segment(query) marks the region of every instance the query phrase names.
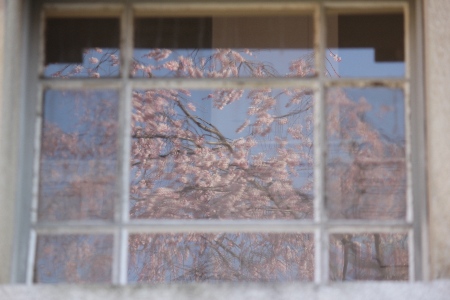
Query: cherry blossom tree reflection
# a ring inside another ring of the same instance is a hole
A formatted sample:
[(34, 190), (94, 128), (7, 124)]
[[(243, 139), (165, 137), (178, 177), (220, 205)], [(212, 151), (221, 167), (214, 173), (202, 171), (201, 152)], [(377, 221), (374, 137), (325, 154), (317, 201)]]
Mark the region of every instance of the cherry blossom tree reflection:
[(384, 220), (405, 218), (406, 212), (406, 165), (404, 111), (403, 91), (396, 89), (374, 88), (370, 89), (330, 89), (327, 96), (328, 122), (327, 132), (328, 136), (327, 179), (326, 185), (328, 200), (329, 214), (332, 218), (343, 219), (380, 219)]
[(362, 280), (408, 280), (408, 256), (407, 234), (335, 234), (330, 237), (330, 278), (333, 280), (345, 281)]
[[(312, 190), (313, 184), (312, 113), (313, 101), (312, 92), (306, 89), (275, 90), (266, 88), (251, 90), (228, 89), (204, 90), (160, 90), (134, 91), (133, 95), (131, 176), (130, 215), (134, 218), (195, 219), (295, 219), (312, 217)], [(142, 282), (164, 281), (269, 280), (311, 280), (313, 275), (312, 256), (313, 242), (311, 236), (270, 234), (179, 234), (175, 235), (133, 235), (130, 240), (130, 280)], [(177, 77), (233, 77), (245, 76), (262, 77), (273, 76), (275, 68), (264, 64), (245, 60), (243, 54), (230, 49), (219, 49), (212, 55), (205, 58), (200, 56), (172, 58), (170, 50), (154, 49), (146, 57), (155, 61), (155, 65), (134, 64), (136, 70), (146, 70), (147, 74), (172, 74)], [(291, 66), (290, 76), (306, 76), (312, 69), (308, 61), (296, 60)], [(245, 50), (245, 55), (251, 55), (250, 50)]]
[(99, 90), (87, 91), (65, 91), (47, 90), (44, 97), (44, 122), (42, 130), (41, 147), (38, 218), (42, 221), (93, 219), (109, 219), (113, 217), (117, 167), (117, 138), (118, 96), (116, 92)]
[[(253, 90), (233, 89), (197, 90), (170, 89), (133, 90), (130, 171), (130, 217), (137, 219), (311, 219), (313, 215), (313, 92), (308, 89), (281, 89), (262, 88)], [(309, 234), (252, 234), (236, 233), (208, 234), (177, 234), (131, 235), (129, 242), (129, 280), (134, 282), (247, 280), (252, 281), (275, 281), (312, 280), (314, 272), (313, 260), (314, 242)], [(373, 115), (373, 104), (363, 100), (357, 103), (350, 99), (343, 90), (336, 89), (337, 96), (329, 105), (328, 117), (329, 137), (338, 153), (327, 166), (328, 194), (333, 196), (332, 190), (339, 190), (339, 201), (345, 204), (343, 210), (364, 211), (363, 217), (359, 214), (348, 214), (346, 218), (387, 219), (391, 207), (399, 207), (393, 218), (404, 217), (405, 191), (404, 142), (392, 141), (390, 137), (382, 134), (382, 127), (367, 119)], [(131, 72), (141, 72), (149, 78), (164, 73), (174, 77), (207, 78), (281, 76), (273, 65), (248, 59), (252, 50), (216, 49), (205, 58), (197, 51), (174, 55), (170, 49), (152, 49), (147, 54), (146, 61), (135, 59)], [(63, 163), (75, 156), (86, 165), (92, 160), (104, 161), (104, 157), (113, 158), (102, 150), (97, 159), (90, 154), (97, 149), (118, 149), (109, 132), (117, 121), (117, 115), (107, 113), (102, 118), (79, 118), (80, 128), (110, 128), (98, 135), (90, 147), (80, 147), (74, 140), (80, 141), (80, 131), (63, 130), (48, 120), (44, 126), (50, 132), (44, 140), (42, 150), (45, 158), (60, 157)], [(315, 73), (310, 56), (292, 59), (285, 77), (307, 77)], [(43, 193), (40, 200), (40, 208), (48, 220), (74, 218), (72, 209), (69, 205), (55, 211), (46, 209), (47, 194)], [(101, 189), (108, 189), (112, 180), (107, 184), (100, 183), (108, 176), (88, 176), (89, 172), (80, 172), (76, 182), (100, 182), (92, 190), (90, 199), (94, 199)], [(379, 193), (369, 197), (356, 197), (354, 191), (360, 191), (363, 179), (366, 193), (383, 179), (392, 183)], [(84, 190), (84, 186), (75, 186), (71, 183), (54, 186), (56, 193)], [(333, 218), (343, 218), (340, 211), (329, 215)], [(374, 273), (368, 272), (361, 279), (372, 279)], [(401, 163), (388, 164), (392, 156)], [(97, 64), (100, 60), (88, 59), (89, 63)], [(55, 149), (65, 149), (62, 157)], [(67, 281), (79, 281), (66, 276)], [(86, 219), (83, 214), (76, 219)], [(366, 207), (377, 207), (373, 211)], [(337, 176), (344, 180), (336, 181)]]
[(182, 282), (199, 281), (215, 282), (220, 281), (285, 281), (312, 280), (314, 267), (313, 262), (314, 245), (311, 234), (225, 234), (206, 234), (197, 233), (193, 234), (170, 234), (132, 235), (130, 241), (129, 282), (167, 282), (178, 281)]
[[(254, 219), (295, 219), (312, 218), (312, 97), (303, 90), (280, 90), (262, 89), (249, 91), (237, 90), (216, 90), (208, 93), (174, 90), (154, 90), (134, 93), (132, 164), (133, 181), (131, 187), (132, 218), (172, 218), (195, 219), (211, 218)], [(235, 103), (246, 109), (232, 109), (228, 112), (225, 107), (231, 107)], [(209, 116), (198, 116), (206, 107), (210, 107)], [(204, 96), (199, 100), (192, 99), (194, 94)], [(227, 118), (238, 118), (234, 123)], [(202, 106), (197, 110), (195, 102)]]

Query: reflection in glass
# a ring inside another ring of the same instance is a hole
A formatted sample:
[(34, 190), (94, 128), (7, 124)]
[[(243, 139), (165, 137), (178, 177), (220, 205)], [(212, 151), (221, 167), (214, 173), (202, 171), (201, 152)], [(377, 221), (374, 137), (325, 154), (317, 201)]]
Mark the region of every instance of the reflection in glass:
[(44, 77), (63, 78), (90, 77), (92, 78), (109, 77), (114, 77), (119, 75), (119, 57), (120, 23), (118, 18), (48, 18), (46, 22), (45, 45), (45, 66)]
[(209, 282), (228, 281), (275, 281), (279, 282), (298, 281), (312, 281), (314, 272), (314, 243), (312, 234), (277, 234), (243, 233), (232, 234), (228, 233), (208, 234), (194, 233), (196, 234), (169, 234), (135, 235), (130, 236), (129, 249), (129, 259), (128, 282), (186, 282), (205, 281)]
[(326, 63), (327, 75), (331, 77), (401, 77), (405, 76), (405, 48), (404, 17), (402, 13), (396, 13), (375, 14), (329, 14), (327, 20), (327, 42), (328, 51), (325, 64)]
[(402, 90), (381, 88), (359, 89), (343, 89), (335, 88), (329, 90), (327, 94), (327, 116), (328, 154), (326, 164), (326, 185), (327, 209), (330, 218), (339, 219), (401, 219), (405, 217), (406, 211), (406, 182), (404, 98)]
[(408, 280), (408, 243), (406, 234), (383, 234), (376, 233), (372, 234), (335, 234), (330, 237), (330, 279), (337, 281), (370, 280)]
[(97, 283), (111, 283), (112, 268), (112, 250), (113, 240), (112, 236), (102, 235), (71, 235), (67, 236), (39, 236), (37, 243), (35, 273), (34, 283), (84, 283), (88, 284)]
[(298, 16), (206, 17), (182, 17), (136, 18), (135, 23), (135, 40), (134, 61), (132, 67), (132, 75), (136, 77), (178, 77), (207, 78), (244, 77), (310, 77), (315, 75), (313, 45), (313, 22), (311, 16), (302, 15)]
[(303, 219), (312, 217), (313, 163), (312, 134), (313, 128), (312, 91), (303, 89), (278, 90), (274, 89), (232, 90), (159, 90), (137, 91), (133, 92), (132, 139), (130, 213), (132, 218), (205, 219)]
[(44, 105), (44, 117), (42, 129), (38, 215), (40, 220), (108, 219), (112, 218), (115, 193), (117, 162), (117, 136), (118, 96), (116, 92), (110, 91), (60, 91), (50, 90), (45, 92)]

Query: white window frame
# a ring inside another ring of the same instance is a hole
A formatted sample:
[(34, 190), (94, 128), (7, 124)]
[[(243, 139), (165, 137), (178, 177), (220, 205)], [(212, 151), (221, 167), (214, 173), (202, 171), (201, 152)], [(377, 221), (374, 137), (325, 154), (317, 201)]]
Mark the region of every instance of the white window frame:
[[(138, 0), (120, 1), (41, 0), (29, 2), (29, 23), (25, 25), (28, 62), (25, 69), (29, 70), (22, 85), (28, 87), (23, 97), (27, 104), (24, 113), (25, 131), (22, 135), (21, 167), (19, 173), (24, 185), (33, 188), (21, 189), (17, 206), (17, 228), (12, 270), (12, 282), (32, 284), (36, 238), (37, 234), (109, 233), (114, 235), (113, 268), (112, 284), (126, 285), (128, 238), (130, 233), (179, 232), (278, 232), (315, 233), (315, 267), (314, 284), (325, 284), (329, 282), (328, 264), (329, 248), (329, 233), (380, 233), (407, 232), (409, 244), (409, 267), (410, 281), (427, 279), (426, 218), (426, 188), (425, 181), (423, 77), (422, 73), (421, 0), (371, 1), (367, 0), (351, 1), (317, 0), (304, 1), (231, 3), (202, 1), (190, 4), (184, 1), (157, 3), (146, 3)], [(316, 92), (314, 135), (315, 186), (314, 219), (297, 221), (229, 220), (128, 220), (128, 202), (129, 168), (128, 163), (130, 139), (131, 93), (132, 89), (177, 88), (218, 88), (227, 87), (251, 88), (263, 86), (283, 88), (292, 87), (312, 87)], [(184, 9), (198, 12), (211, 13), (236, 9), (252, 11), (293, 9), (314, 11), (316, 66), (319, 70), (319, 77), (310, 79), (202, 79), (130, 79), (128, 70), (132, 56), (133, 11), (152, 11), (169, 15)], [(325, 144), (325, 88), (334, 86), (345, 87), (380, 87), (403, 88), (405, 92), (405, 115), (408, 120), (406, 129), (407, 143), (407, 169), (408, 175), (407, 216), (405, 221), (363, 221), (327, 220), (324, 206)], [(37, 221), (37, 195), (39, 167), (40, 131), (42, 120), (42, 94), (46, 88), (57, 89), (93, 89), (106, 88), (119, 90), (121, 95), (119, 121), (121, 146), (120, 153), (120, 197), (116, 200), (114, 221), (73, 221), (53, 223)], [(324, 67), (326, 26), (324, 16), (327, 9), (382, 9), (402, 8), (405, 14), (406, 74), (404, 78), (330, 79), (325, 76)], [(62, 15), (85, 13), (105, 15), (109, 14), (119, 16), (121, 21), (121, 78), (96, 80), (78, 79), (63, 80), (53, 79), (39, 79), (36, 75), (42, 65), (43, 26), (45, 15), (49, 12)]]

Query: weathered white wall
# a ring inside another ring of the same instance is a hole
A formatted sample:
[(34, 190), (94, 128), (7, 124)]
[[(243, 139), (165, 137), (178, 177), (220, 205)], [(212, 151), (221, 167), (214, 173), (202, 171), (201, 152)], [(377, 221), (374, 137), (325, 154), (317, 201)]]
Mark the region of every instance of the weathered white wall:
[(428, 172), (429, 227), (431, 270), (430, 278), (450, 278), (450, 29), (450, 0), (425, 0), (425, 20), (426, 84), (427, 148)]
[(20, 81), (24, 58), (21, 54), (23, 49), (20, 32), (22, 32), (24, 7), (25, 0), (0, 0), (0, 77), (0, 190), (0, 283), (11, 283), (11, 264), (13, 256), (13, 248), (15, 213), (19, 182), (18, 178), (19, 168), (18, 154), (20, 150), (19, 145), (21, 131), (20, 122), (22, 99), (20, 95), (23, 88)]
[(438, 281), (434, 282), (409, 284), (410, 283), (381, 282), (336, 284), (318, 287), (312, 284), (212, 284), (166, 285), (126, 287), (121, 288), (112, 286), (98, 287), (90, 286), (81, 288), (76, 286), (52, 285), (34, 287), (18, 286), (0, 286), (0, 300), (58, 300), (62, 298), (66, 300), (96, 300), (100, 299), (117, 300), (121, 299), (148, 300), (154, 299), (163, 300), (175, 299), (180, 300), (230, 300), (257, 300), (298, 300), (302, 299), (309, 300), (349, 300), (353, 299), (376, 300), (397, 300), (401, 299), (416, 300), (428, 299), (433, 300), (448, 300), (450, 295), (450, 281)]
[[(4, 7), (5, 5), (4, 0), (0, 0), (0, 85), (3, 81), (3, 51), (4, 31), (4, 23), (5, 19), (4, 14)], [(1, 111), (2, 95), (0, 92), (0, 117), (1, 115)]]
[(3, 92), (5, 87), (3, 75), (4, 75), (4, 44), (5, 36), (4, 32), (5, 26), (5, 0), (0, 0), (0, 88), (1, 86), (0, 95), (0, 227), (1, 231), (0, 236), (0, 283), (6, 283), (10, 280), (9, 275), (10, 263), (11, 259), (12, 241), (12, 220), (11, 216), (13, 207), (6, 197), (6, 193), (1, 191), (8, 191), (7, 182), (4, 177), (5, 172), (7, 169), (6, 157), (3, 155), (6, 151), (6, 147), (7, 141), (4, 137), (3, 131), (7, 128), (3, 123), (5, 119), (4, 115), (6, 106)]

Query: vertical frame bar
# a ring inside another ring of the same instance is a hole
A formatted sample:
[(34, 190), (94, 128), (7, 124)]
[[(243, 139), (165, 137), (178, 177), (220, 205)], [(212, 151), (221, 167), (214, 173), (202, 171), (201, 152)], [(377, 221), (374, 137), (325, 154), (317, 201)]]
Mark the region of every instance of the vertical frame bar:
[[(38, 223), (39, 192), (41, 145), (41, 141), (43, 121), (44, 91), (41, 85), (37, 85), (35, 100), (36, 98), (35, 106), (36, 116), (35, 114), (34, 142), (33, 147), (34, 151), (33, 172), (32, 195), (31, 204), (30, 221), (32, 225)], [(35, 61), (37, 65), (38, 75), (43, 74), (44, 65), (43, 63), (45, 39), (45, 13), (41, 6), (33, 9), (35, 15), (33, 18), (35, 23), (36, 21), (39, 26), (31, 26), (34, 30), (38, 32), (38, 40), (32, 42), (37, 44), (39, 50), (36, 55)], [(28, 251), (27, 261), (26, 280), (26, 284), (31, 284), (35, 281), (34, 274), (34, 269), (37, 241), (37, 233), (32, 229), (29, 234)], [(37, 80), (34, 78), (29, 80)], [(34, 77), (37, 74), (33, 74)]]
[(411, 229), (407, 231), (408, 247), (408, 281), (413, 283), (416, 279), (417, 275), (417, 270), (415, 263), (416, 253), (414, 248), (415, 240), (414, 231), (415, 230)]
[[(411, 128), (412, 119), (411, 112), (411, 97), (410, 84), (406, 83), (403, 87), (405, 108), (405, 118), (406, 154), (405, 152), (406, 157), (407, 183), (407, 192), (406, 199), (407, 203), (406, 217), (406, 221), (412, 223), (414, 220), (413, 210), (414, 211), (413, 203), (412, 198), (413, 200), (411, 185), (412, 187), (411, 176), (411, 139), (412, 135)], [(411, 66), (412, 62), (411, 55), (411, 51), (410, 34), (411, 36), (410, 24), (411, 24), (409, 7), (406, 5), (404, 9), (405, 44), (405, 75), (408, 80), (411, 76)]]
[[(412, 121), (411, 94), (411, 84), (406, 83), (403, 88), (405, 108), (405, 126), (406, 148), (405, 159), (407, 176), (406, 203), (406, 222), (411, 223), (415, 222), (414, 211), (415, 207), (413, 202), (412, 183), (412, 135), (413, 137), (411, 125)], [(411, 26), (412, 23), (410, 6), (406, 3), (403, 10), (404, 18), (404, 31), (405, 67), (405, 76), (407, 79), (411, 79), (412, 61), (412, 48), (411, 37), (412, 33)], [(408, 233), (408, 278), (410, 282), (414, 281), (417, 275), (418, 270), (415, 262), (415, 258), (417, 254), (414, 246), (416, 238), (414, 234), (414, 230), (409, 230)]]
[(424, 50), (423, 29), (423, 0), (411, 0), (409, 10), (411, 20), (409, 25), (411, 60), (415, 63), (410, 65), (410, 76), (411, 82), (410, 86), (411, 126), (411, 175), (412, 205), (414, 206), (413, 215), (414, 220), (412, 233), (413, 239), (414, 257), (413, 262), (415, 271), (413, 280), (429, 280), (429, 261), (427, 227), (427, 220), (428, 213), (427, 198), (425, 146), (426, 145), (425, 130), (425, 110), (424, 71)]
[[(39, 149), (40, 142), (37, 136), (40, 129), (40, 119), (36, 120), (36, 116), (41, 110), (42, 93), (38, 87), (36, 74), (28, 71), (30, 67), (36, 71), (40, 52), (32, 50), (38, 48), (39, 43), (40, 13), (40, 3), (35, 1), (17, 1), (17, 5), (21, 7), (22, 14), (13, 17), (14, 21), (22, 23), (17, 28), (13, 27), (14, 38), (20, 39), (21, 49), (13, 55), (23, 63), (14, 66), (20, 70), (16, 73), (17, 86), (20, 87), (20, 91), (14, 89), (15, 94), (11, 96), (18, 102), (19, 120), (17, 133), (18, 151), (18, 176), (16, 180), (21, 185), (16, 187), (16, 223), (11, 278), (11, 283), (21, 283), (31, 284), (33, 279), (33, 272), (35, 244), (35, 234), (30, 230), (31, 224), (36, 217), (37, 199), (37, 186), (35, 175), (39, 168)], [(17, 9), (12, 5), (11, 10)], [(36, 101), (27, 101), (31, 99)]]
[[(39, 190), (40, 170), (41, 142), (43, 119), (43, 111), (44, 91), (41, 86), (38, 85), (36, 99), (37, 99), (36, 106), (35, 134), (34, 141), (34, 150), (33, 173), (32, 198), (31, 201), (31, 224), (36, 224), (38, 221)], [(31, 230), (29, 239), (27, 265), (26, 284), (32, 284), (34, 280), (34, 269), (37, 241), (37, 233), (33, 230)], [(45, 18), (42, 12), (40, 19), (41, 27), (43, 25)]]
[(123, 225), (127, 223), (129, 218), (129, 206), (128, 202), (129, 196), (129, 163), (131, 140), (131, 97), (132, 93), (129, 78), (129, 69), (132, 61), (133, 13), (131, 4), (127, 4), (123, 10), (121, 18), (121, 35), (120, 40), (121, 62), (120, 74), (121, 78), (120, 102), (119, 107), (119, 126), (118, 143), (119, 151), (118, 184), (119, 189), (115, 204), (115, 216), (114, 220), (116, 227), (114, 238), (113, 265), (112, 284), (125, 285), (127, 282), (128, 238), (128, 233), (126, 229)]
[(315, 24), (315, 33), (314, 42), (315, 40), (316, 63), (317, 73), (319, 84), (314, 105), (314, 206), (314, 221), (319, 224), (319, 228), (315, 230), (315, 283), (320, 284), (327, 283), (329, 278), (328, 254), (329, 242), (325, 224), (327, 218), (325, 208), (326, 195), (325, 194), (325, 183), (326, 145), (326, 130), (325, 77), (325, 66), (326, 24), (325, 6), (321, 2), (316, 8), (314, 16)]
[(35, 230), (31, 230), (29, 237), (28, 257), (27, 261), (26, 280), (26, 284), (29, 285), (33, 284), (35, 279), (34, 277), (35, 275), (34, 269), (35, 262), (37, 242), (37, 234)]
[[(39, 181), (40, 164), (41, 148), (41, 140), (43, 120), (44, 93), (45, 91), (40, 84), (37, 89), (36, 106), (35, 134), (34, 143), (34, 150), (33, 177), (33, 193), (31, 211), (31, 219), (32, 225), (38, 221)], [(42, 9), (39, 14), (39, 53), (38, 64), (39, 72), (44, 68), (43, 64), (45, 37), (45, 22), (46, 18), (45, 13)]]

